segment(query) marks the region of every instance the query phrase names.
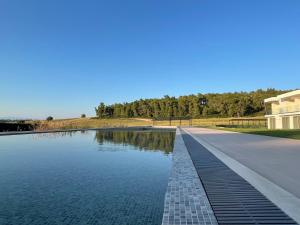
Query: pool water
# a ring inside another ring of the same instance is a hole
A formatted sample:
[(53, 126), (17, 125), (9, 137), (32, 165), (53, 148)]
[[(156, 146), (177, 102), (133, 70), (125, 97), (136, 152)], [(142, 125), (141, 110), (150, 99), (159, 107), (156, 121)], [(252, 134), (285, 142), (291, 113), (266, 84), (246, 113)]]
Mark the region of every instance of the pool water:
[(105, 131), (65, 132), (8, 136), (0, 136), (0, 224), (24, 225), (28, 224), (35, 225), (75, 224), (128, 225), (150, 225), (161, 224), (163, 211), (164, 198), (171, 167), (171, 157), (175, 133), (164, 131)]

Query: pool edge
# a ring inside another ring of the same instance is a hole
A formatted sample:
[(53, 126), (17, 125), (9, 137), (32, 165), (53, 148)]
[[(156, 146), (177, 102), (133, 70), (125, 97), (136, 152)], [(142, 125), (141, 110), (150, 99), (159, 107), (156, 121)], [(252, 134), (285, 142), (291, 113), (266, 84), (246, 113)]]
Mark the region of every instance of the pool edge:
[(53, 130), (37, 131), (20, 131), (4, 132), (0, 132), (0, 136), (20, 135), (32, 134), (47, 133), (67, 132), (83, 131), (96, 130), (112, 131), (115, 130), (166, 130), (174, 131), (176, 130), (176, 126), (134, 126), (130, 127), (108, 127), (102, 128), (104, 127), (96, 128), (92, 128), (72, 129), (57, 129)]
[(162, 221), (162, 225), (185, 224), (190, 224), (197, 225), (208, 224), (214, 225), (218, 224), (204, 189), (186, 147), (179, 129), (177, 127), (173, 151), (172, 167), (165, 196), (164, 207), (164, 211)]

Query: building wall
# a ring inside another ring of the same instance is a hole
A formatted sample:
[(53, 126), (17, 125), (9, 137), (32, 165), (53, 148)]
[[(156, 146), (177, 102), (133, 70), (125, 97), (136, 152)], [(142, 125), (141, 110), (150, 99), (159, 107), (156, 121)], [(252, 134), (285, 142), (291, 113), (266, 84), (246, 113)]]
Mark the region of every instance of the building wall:
[(276, 116), (275, 119), (276, 123), (275, 121), (276, 125), (276, 129), (282, 129), (283, 128), (282, 125), (282, 117), (278, 116)]
[(272, 113), (275, 114), (290, 112), (295, 112), (299, 111), (300, 113), (300, 99), (294, 99), (296, 100), (288, 101), (284, 101), (277, 103), (272, 103)]
[[(287, 100), (271, 103), (272, 115), (274, 116), (268, 117), (268, 129), (300, 129), (300, 98), (293, 98), (295, 99), (289, 98), (291, 99)], [(292, 113), (296, 115), (288, 115)], [(275, 126), (274, 128), (274, 124), (275, 122)]]

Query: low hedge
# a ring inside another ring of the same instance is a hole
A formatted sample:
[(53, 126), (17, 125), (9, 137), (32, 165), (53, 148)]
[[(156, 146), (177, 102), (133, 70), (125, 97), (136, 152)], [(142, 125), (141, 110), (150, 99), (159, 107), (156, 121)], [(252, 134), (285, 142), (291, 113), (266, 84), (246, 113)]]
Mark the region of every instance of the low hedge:
[(11, 131), (30, 131), (34, 129), (33, 125), (32, 124), (20, 123), (2, 123), (1, 121), (0, 126), (0, 132)]

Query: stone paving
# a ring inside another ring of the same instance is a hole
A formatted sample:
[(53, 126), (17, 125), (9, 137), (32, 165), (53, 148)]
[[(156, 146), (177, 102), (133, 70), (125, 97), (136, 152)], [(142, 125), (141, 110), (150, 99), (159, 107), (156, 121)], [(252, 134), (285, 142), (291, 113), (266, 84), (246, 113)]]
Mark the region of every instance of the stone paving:
[(176, 131), (176, 137), (174, 146), (172, 171), (169, 179), (167, 191), (165, 197), (165, 201), (162, 225), (216, 225), (218, 224), (212, 210), (201, 182), (199, 178), (183, 140), (179, 128)]

